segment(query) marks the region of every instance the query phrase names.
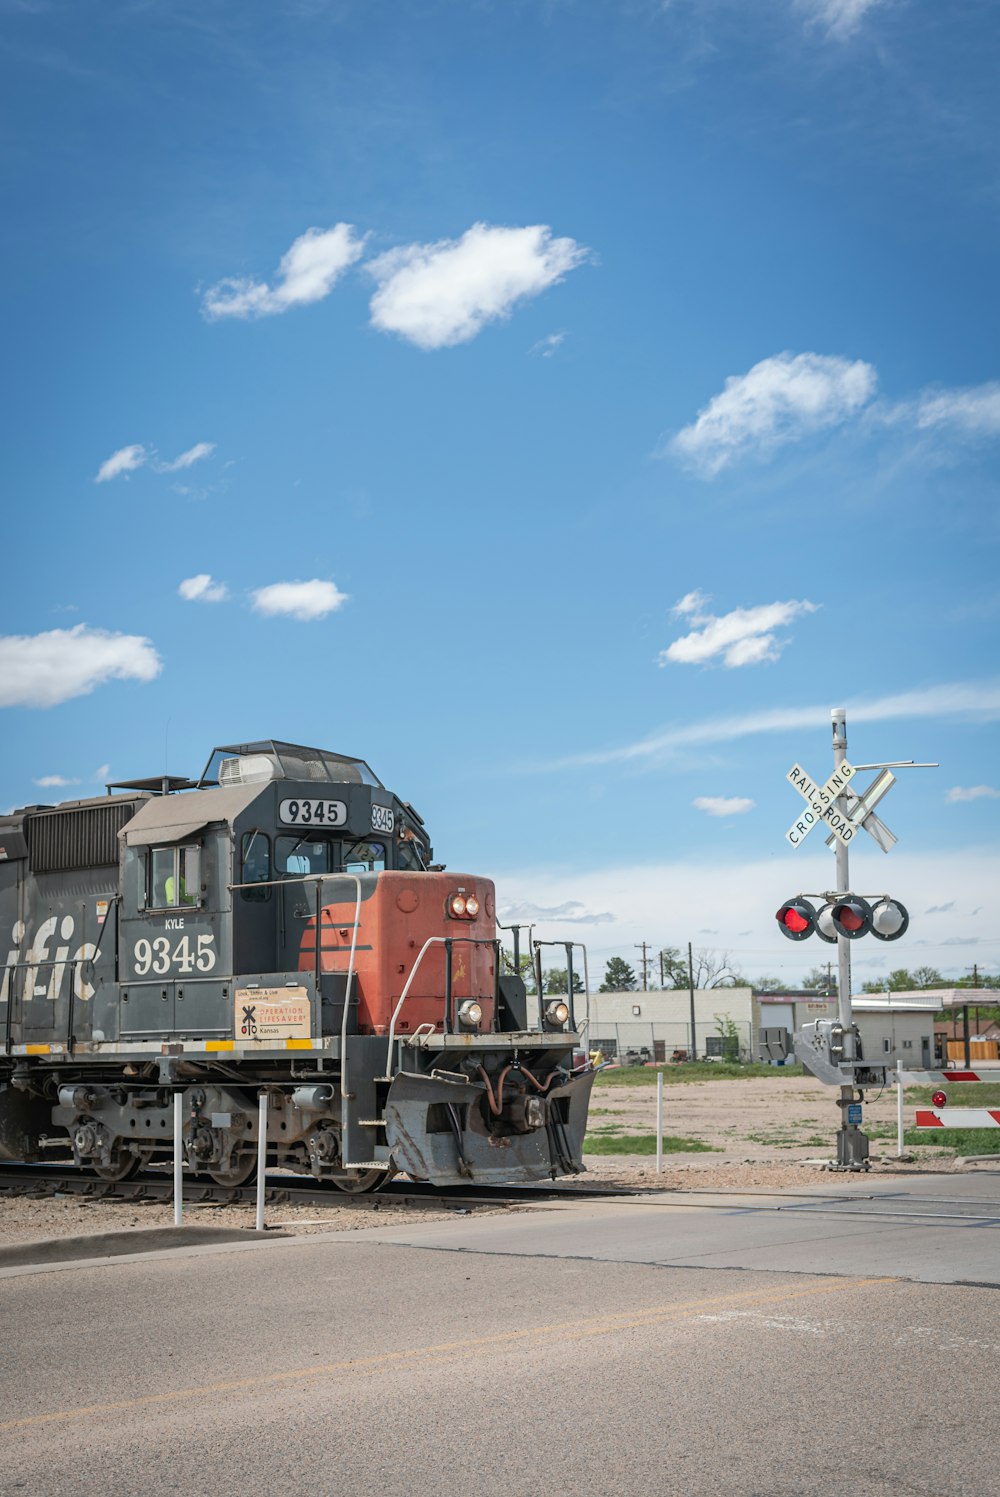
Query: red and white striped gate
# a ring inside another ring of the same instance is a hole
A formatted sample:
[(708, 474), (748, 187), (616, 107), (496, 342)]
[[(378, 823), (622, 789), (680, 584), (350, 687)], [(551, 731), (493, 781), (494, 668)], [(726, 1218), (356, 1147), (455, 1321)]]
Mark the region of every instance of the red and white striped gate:
[(989, 1072), (967, 1070), (931, 1071), (904, 1071), (899, 1067), (896, 1076), (898, 1091), (898, 1150), (903, 1153), (903, 1084), (935, 1085), (939, 1090), (932, 1099), (932, 1108), (916, 1108), (915, 1113), (915, 1127), (919, 1129), (945, 1128), (964, 1129), (1000, 1128), (1000, 1108), (953, 1107), (947, 1106), (947, 1093), (942, 1089), (956, 1084), (992, 1082), (1000, 1085), (1000, 1070)]

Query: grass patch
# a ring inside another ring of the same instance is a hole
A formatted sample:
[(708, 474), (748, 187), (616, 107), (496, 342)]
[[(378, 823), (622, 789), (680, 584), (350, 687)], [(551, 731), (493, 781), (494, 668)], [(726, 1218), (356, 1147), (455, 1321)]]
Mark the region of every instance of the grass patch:
[(827, 1148), (832, 1146), (832, 1138), (818, 1138), (812, 1135), (802, 1138), (801, 1133), (747, 1133), (746, 1137), (749, 1144), (763, 1144), (767, 1148)]
[(921, 1129), (911, 1128), (904, 1131), (904, 1143), (908, 1146), (946, 1148), (961, 1156), (976, 1154), (1000, 1154), (1000, 1129)]
[(659, 1066), (635, 1066), (617, 1067), (599, 1072), (595, 1080), (595, 1087), (622, 1086), (655, 1086), (657, 1074), (662, 1071), (666, 1085), (672, 1085), (724, 1079), (802, 1077), (807, 1074), (800, 1065), (788, 1065), (777, 1067), (756, 1063), (742, 1065), (721, 1061), (684, 1063)]
[(939, 1087), (904, 1087), (904, 1101), (908, 1104), (930, 1106), (933, 1092), (940, 1090), (946, 1091), (949, 1106), (985, 1107), (1000, 1107), (1000, 1083), (959, 1083), (951, 1085), (946, 1082)]
[[(616, 1136), (601, 1133), (586, 1136), (582, 1152), (597, 1155), (656, 1155), (656, 1134), (632, 1134)], [(720, 1152), (700, 1140), (688, 1137), (664, 1135), (663, 1142), (663, 1153), (702, 1152)]]

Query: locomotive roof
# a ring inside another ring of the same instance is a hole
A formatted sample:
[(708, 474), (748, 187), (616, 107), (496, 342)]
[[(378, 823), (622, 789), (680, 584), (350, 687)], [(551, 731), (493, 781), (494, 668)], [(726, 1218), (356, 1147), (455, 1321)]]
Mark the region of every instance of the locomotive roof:
[(238, 815), (259, 796), (264, 786), (257, 784), (221, 788), (215, 787), (207, 788), (194, 795), (162, 796), (145, 800), (123, 830), (127, 845), (144, 845), (154, 842), (177, 842), (194, 835), (211, 822), (224, 822), (231, 824)]

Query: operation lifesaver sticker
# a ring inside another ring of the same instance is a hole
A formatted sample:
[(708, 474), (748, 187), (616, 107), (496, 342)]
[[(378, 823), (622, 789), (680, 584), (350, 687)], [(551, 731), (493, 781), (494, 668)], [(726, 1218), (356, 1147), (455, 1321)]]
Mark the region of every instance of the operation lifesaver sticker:
[(238, 1041), (270, 1041), (294, 1038), (311, 1039), (310, 1004), (305, 988), (277, 988), (238, 989), (235, 994), (235, 1036)]

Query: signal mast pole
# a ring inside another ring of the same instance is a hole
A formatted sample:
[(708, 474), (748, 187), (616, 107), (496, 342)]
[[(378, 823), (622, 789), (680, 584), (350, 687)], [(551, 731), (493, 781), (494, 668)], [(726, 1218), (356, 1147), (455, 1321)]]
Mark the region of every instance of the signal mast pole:
[[(868, 1140), (851, 1119), (855, 1093), (853, 1084), (840, 1087), (841, 1126), (838, 1137), (838, 1165), (842, 1168), (857, 1169), (867, 1160)], [(850, 940), (838, 933), (838, 1019), (843, 1035), (844, 1059), (848, 1061), (855, 1059), (855, 1050), (851, 996), (851, 967)], [(846, 709), (836, 708), (831, 711), (835, 771), (845, 759), (847, 750)], [(849, 852), (847, 844), (835, 839), (836, 870), (836, 895), (843, 897), (850, 893)]]
[[(847, 1037), (852, 1026), (850, 941), (838, 934), (838, 1019)], [(836, 708), (831, 712), (833, 736), (834, 768), (838, 768), (846, 757), (847, 744), (846, 725), (846, 709)], [(840, 897), (850, 892), (849, 871), (849, 849), (841, 840), (835, 840), (836, 868), (836, 892)], [(844, 1058), (853, 1058), (853, 1042), (850, 1056)]]

